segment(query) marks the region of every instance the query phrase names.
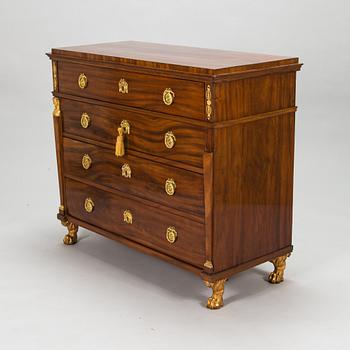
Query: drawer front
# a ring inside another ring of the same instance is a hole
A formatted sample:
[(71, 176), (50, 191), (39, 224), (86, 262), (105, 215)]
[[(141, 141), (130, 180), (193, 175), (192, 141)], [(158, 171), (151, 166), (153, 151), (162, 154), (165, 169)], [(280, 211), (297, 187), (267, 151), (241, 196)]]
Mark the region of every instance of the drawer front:
[[(89, 139), (103, 142), (115, 145), (118, 133), (117, 131), (123, 120), (127, 120), (130, 126), (130, 133), (124, 137), (126, 153), (128, 149), (142, 152), (168, 159), (178, 161), (199, 167), (203, 167), (202, 158), (205, 147), (205, 143), (206, 133), (205, 129), (182, 123), (165, 119), (128, 111), (118, 109), (103, 107), (87, 103), (83, 103), (65, 99), (61, 99), (61, 108), (63, 116), (63, 131), (72, 134), (84, 137)], [(165, 138), (168, 132), (172, 132), (176, 139), (172, 148), (168, 148), (165, 144)], [(81, 122), (83, 113), (88, 115), (89, 122), (83, 127)]]
[(68, 175), (88, 180), (92, 182), (151, 200), (164, 205), (200, 215), (204, 215), (203, 182), (203, 176), (192, 172), (150, 161), (146, 159), (128, 155), (121, 158), (115, 156), (113, 150), (65, 138), (64, 139), (64, 164), (65, 174)]
[(109, 193), (73, 180), (66, 179), (66, 200), (68, 212), (71, 216), (106, 230), (113, 233), (119, 234), (139, 243), (198, 266), (202, 266), (205, 258), (205, 243), (204, 226), (201, 224), (188, 219), (171, 214), (124, 197)]
[[(161, 77), (154, 75), (141, 74), (105, 68), (96, 67), (65, 62), (59, 62), (58, 66), (59, 88), (59, 92), (75, 95), (141, 108), (176, 115), (186, 116), (192, 118), (201, 119), (205, 119), (204, 108), (204, 83), (191, 81)], [(82, 84), (79, 87), (79, 77)]]

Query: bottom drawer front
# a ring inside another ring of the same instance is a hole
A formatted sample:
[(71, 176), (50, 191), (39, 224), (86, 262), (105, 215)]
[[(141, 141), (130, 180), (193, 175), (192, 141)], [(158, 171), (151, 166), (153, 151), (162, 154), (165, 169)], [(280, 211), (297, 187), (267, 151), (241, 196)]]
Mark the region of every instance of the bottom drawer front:
[(204, 225), (185, 218), (162, 211), (155, 207), (150, 206), (134, 200), (104, 191), (70, 179), (66, 179), (65, 185), (68, 214), (81, 220), (106, 230), (110, 232), (122, 235), (130, 239), (157, 250), (195, 265), (202, 266), (205, 258), (205, 246)]

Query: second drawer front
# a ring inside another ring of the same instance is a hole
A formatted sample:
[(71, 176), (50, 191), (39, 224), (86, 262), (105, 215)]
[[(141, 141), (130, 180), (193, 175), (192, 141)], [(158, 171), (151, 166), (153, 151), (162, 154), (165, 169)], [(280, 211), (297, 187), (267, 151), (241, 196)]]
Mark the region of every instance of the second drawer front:
[[(195, 127), (191, 125), (138, 113), (132, 112), (64, 99), (61, 102), (61, 107), (63, 114), (63, 131), (72, 134), (90, 139), (115, 145), (118, 133), (117, 130), (123, 120), (129, 121), (130, 129), (130, 134), (125, 136), (125, 144), (126, 152), (130, 149), (146, 153), (171, 160), (178, 161), (199, 167), (203, 167), (202, 158), (205, 147), (206, 133), (205, 129)], [(176, 137), (172, 147), (168, 148), (165, 144), (166, 134), (170, 132)], [(84, 112), (88, 115), (88, 121), (84, 128), (82, 125), (82, 116)]]
[(204, 215), (203, 182), (203, 176), (192, 172), (164, 165), (142, 158), (129, 155), (119, 158), (115, 156), (113, 150), (100, 147), (66, 138), (64, 138), (64, 164), (65, 174), (88, 180), (92, 182), (151, 200), (164, 205), (195, 214), (200, 215)]
[(66, 197), (67, 207), (69, 215), (113, 233), (119, 234), (164, 253), (188, 262), (194, 265), (202, 266), (205, 255), (205, 242), (204, 225), (179, 216), (163, 212), (156, 208), (147, 206), (133, 200), (120, 196), (106, 192), (70, 179), (66, 179)]

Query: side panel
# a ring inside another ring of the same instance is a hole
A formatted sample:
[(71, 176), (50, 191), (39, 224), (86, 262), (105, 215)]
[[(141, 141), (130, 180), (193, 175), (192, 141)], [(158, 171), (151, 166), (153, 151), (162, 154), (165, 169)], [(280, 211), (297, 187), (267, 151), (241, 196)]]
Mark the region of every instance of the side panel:
[(234, 126), (214, 130), (214, 216), (213, 259), (215, 272), (234, 267), (291, 245), (293, 179), (294, 136), (294, 113), (282, 115), (245, 123), (239, 123)]
[(286, 73), (274, 74), (219, 83), (215, 84), (215, 109), (216, 121), (224, 121), (234, 119), (238, 119), (243, 117), (296, 106), (295, 105), (295, 80), (296, 72), (290, 72)]

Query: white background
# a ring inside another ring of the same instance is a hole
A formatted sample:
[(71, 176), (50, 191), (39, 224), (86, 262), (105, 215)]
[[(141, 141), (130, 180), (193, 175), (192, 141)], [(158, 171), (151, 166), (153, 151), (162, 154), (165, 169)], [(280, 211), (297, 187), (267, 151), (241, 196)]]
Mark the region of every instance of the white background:
[[(182, 1), (87, 1), (35, 1), (1, 0), (0, 5), (0, 216), (0, 348), (5, 350), (16, 349), (85, 349), (190, 349), (228, 348), (233, 349), (346, 349), (350, 347), (349, 325), (350, 301), (349, 262), (350, 227), (349, 190), (350, 14), (348, 1), (277, 0), (273, 1)], [(51, 65), (44, 53), (55, 47), (121, 40), (135, 40), (286, 55), (299, 56), (304, 65), (298, 76), (296, 134), (294, 231), (295, 252), (288, 262), (285, 283), (274, 287), (263, 280), (273, 265), (265, 264), (235, 276), (227, 283), (224, 309), (209, 312), (203, 305), (210, 291), (194, 275), (81, 229), (79, 245), (64, 247), (62, 241), (65, 230), (55, 218), (59, 202), (51, 111)]]

